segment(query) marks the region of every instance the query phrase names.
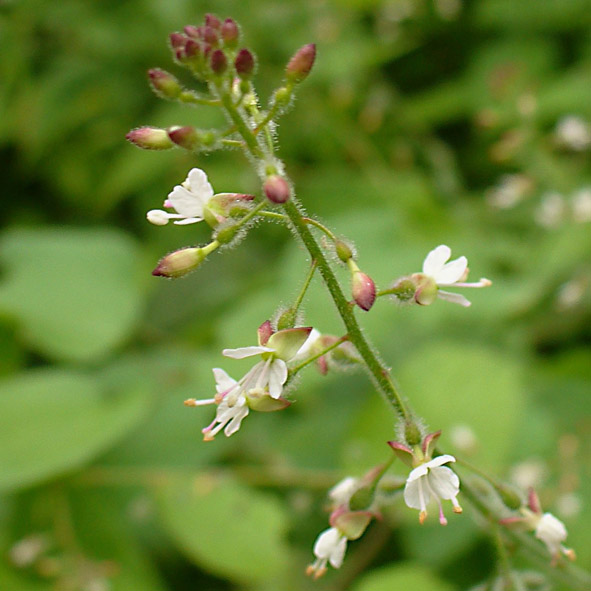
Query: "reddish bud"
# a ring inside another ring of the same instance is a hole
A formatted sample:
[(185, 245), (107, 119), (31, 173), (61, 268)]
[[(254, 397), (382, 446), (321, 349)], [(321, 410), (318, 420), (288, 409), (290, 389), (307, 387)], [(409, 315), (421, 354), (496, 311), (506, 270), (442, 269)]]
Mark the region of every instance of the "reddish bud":
[(360, 271), (353, 272), (352, 285), (352, 291), (353, 297), (357, 305), (363, 310), (368, 311), (374, 304), (376, 296), (376, 289), (374, 281), (366, 274)]
[(213, 72), (218, 75), (222, 75), (226, 71), (227, 67), (227, 59), (223, 51), (217, 48), (211, 55), (210, 60), (210, 66)]
[(185, 35), (176, 32), (169, 35), (169, 39), (172, 49), (176, 49), (180, 48), (184, 46), (188, 39)]
[(229, 47), (235, 47), (238, 41), (239, 37), (239, 29), (237, 23), (233, 19), (229, 18), (224, 21), (221, 27), (221, 36), (225, 44)]
[(278, 204), (287, 202), (289, 200), (291, 193), (289, 185), (285, 179), (278, 175), (274, 175), (267, 178), (263, 186), (263, 189), (266, 196), (271, 202)]
[(184, 27), (184, 31), (187, 36), (194, 39), (200, 39), (201, 37), (200, 31), (200, 27), (199, 27), (192, 25), (188, 25)]
[(208, 12), (205, 16), (205, 25), (212, 28), (212, 29), (219, 30), (221, 26), (221, 21), (214, 15)]
[(242, 79), (247, 79), (251, 77), (254, 72), (255, 68), (255, 60), (253, 54), (249, 50), (244, 48), (239, 51), (235, 59), (234, 65), (237, 75)]
[(171, 141), (175, 144), (187, 150), (194, 150), (200, 145), (199, 136), (197, 130), (191, 126), (184, 126), (180, 127), (168, 128), (168, 135)]
[(178, 278), (183, 276), (196, 269), (205, 258), (205, 254), (202, 248), (184, 248), (171, 253), (162, 258), (159, 262), (156, 268), (152, 271), (152, 275), (157, 276), (161, 276), (169, 278)]
[(299, 49), (290, 60), (286, 68), (286, 75), (288, 79), (293, 82), (301, 82), (307, 77), (313, 66), (316, 54), (316, 48), (315, 44), (308, 44)]
[(168, 136), (166, 130), (158, 128), (148, 127), (142, 127), (130, 131), (126, 136), (126, 139), (138, 147), (143, 149), (154, 150), (163, 150), (171, 148), (175, 146)]
[(202, 28), (202, 37), (205, 42), (215, 46), (217, 45), (219, 40), (218, 35), (215, 29), (209, 26), (207, 26)]
[(164, 98), (172, 99), (177, 98), (182, 90), (182, 88), (175, 76), (163, 70), (155, 68), (148, 71), (148, 75), (150, 84), (155, 93)]
[(187, 58), (192, 59), (196, 58), (201, 54), (201, 48), (200, 43), (193, 39), (189, 39), (185, 45), (184, 49), (184, 53)]

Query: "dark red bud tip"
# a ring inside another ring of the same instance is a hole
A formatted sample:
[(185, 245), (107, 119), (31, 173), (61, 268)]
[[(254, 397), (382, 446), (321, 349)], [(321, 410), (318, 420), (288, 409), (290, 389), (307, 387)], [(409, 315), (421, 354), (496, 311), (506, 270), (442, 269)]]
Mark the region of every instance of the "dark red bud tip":
[(178, 49), (184, 47), (184, 46), (188, 39), (185, 35), (176, 32), (169, 35), (170, 44), (173, 49)]
[(238, 41), (239, 37), (239, 29), (237, 23), (232, 19), (228, 18), (223, 22), (221, 29), (221, 36), (225, 44), (230, 47), (235, 47)]
[(307, 77), (313, 66), (316, 54), (316, 48), (315, 44), (308, 44), (299, 49), (290, 60), (286, 68), (286, 74), (288, 79), (297, 82), (301, 82)]
[(208, 12), (205, 16), (205, 25), (214, 29), (219, 30), (221, 26), (221, 22), (218, 17)]
[(255, 60), (253, 55), (248, 49), (244, 48), (239, 51), (235, 59), (234, 65), (237, 75), (242, 79), (247, 79), (253, 75), (255, 68)]
[(223, 51), (218, 49), (211, 54), (210, 61), (210, 66), (212, 70), (215, 74), (220, 75), (226, 71), (227, 67), (227, 59)]
[(281, 204), (288, 201), (291, 193), (289, 185), (283, 177), (277, 175), (273, 175), (266, 180), (263, 187), (266, 197), (273, 203)]
[(184, 48), (184, 53), (187, 58), (193, 59), (199, 56), (201, 52), (201, 48), (200, 43), (192, 39), (189, 39), (186, 44)]
[(353, 287), (352, 285), (353, 298), (358, 306), (365, 311), (370, 310), (374, 303), (376, 298), (376, 289), (375, 284), (371, 278), (363, 272), (358, 271), (353, 274)]

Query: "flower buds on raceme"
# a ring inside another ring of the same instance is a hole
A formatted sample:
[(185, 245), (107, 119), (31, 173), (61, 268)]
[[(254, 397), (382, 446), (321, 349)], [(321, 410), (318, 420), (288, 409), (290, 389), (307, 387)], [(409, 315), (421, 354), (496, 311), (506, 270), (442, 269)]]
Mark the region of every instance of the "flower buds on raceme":
[(264, 192), (268, 200), (273, 203), (280, 204), (287, 202), (290, 199), (291, 191), (289, 184), (284, 178), (278, 175), (272, 175), (265, 180), (263, 187)]
[(234, 65), (236, 72), (239, 78), (244, 80), (248, 79), (253, 75), (255, 68), (255, 59), (252, 53), (248, 49), (244, 48), (239, 51), (235, 58)]
[(288, 81), (296, 83), (302, 82), (309, 74), (314, 64), (316, 53), (316, 48), (315, 44), (308, 44), (299, 49), (290, 60), (286, 68), (286, 76)]
[(142, 127), (131, 130), (126, 136), (126, 139), (138, 147), (147, 150), (165, 150), (174, 147), (174, 145), (165, 129), (150, 127)]
[(178, 278), (186, 275), (197, 268), (205, 258), (206, 254), (203, 248), (195, 247), (185, 248), (173, 252), (167, 255), (160, 260), (156, 268), (152, 271), (152, 275), (170, 278)]
[(158, 96), (168, 99), (175, 99), (180, 95), (182, 88), (177, 78), (168, 72), (157, 68), (148, 70), (148, 76), (151, 87)]

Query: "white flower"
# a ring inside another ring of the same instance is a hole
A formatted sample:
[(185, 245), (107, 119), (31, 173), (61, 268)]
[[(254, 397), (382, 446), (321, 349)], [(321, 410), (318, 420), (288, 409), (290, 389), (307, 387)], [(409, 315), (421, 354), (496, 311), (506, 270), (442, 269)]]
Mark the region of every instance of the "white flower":
[(567, 539), (567, 531), (564, 523), (550, 513), (547, 512), (541, 515), (535, 515), (534, 519), (536, 523), (535, 528), (535, 537), (541, 540), (546, 546), (553, 559), (555, 561), (562, 552), (568, 559), (573, 560), (576, 558), (574, 551), (566, 547), (562, 543)]
[(588, 122), (576, 115), (569, 115), (562, 118), (557, 124), (555, 134), (558, 143), (574, 151), (583, 151), (591, 146), (591, 127)]
[(318, 578), (326, 572), (326, 566), (328, 562), (337, 570), (342, 565), (346, 549), (347, 539), (337, 528), (331, 527), (320, 534), (316, 541), (313, 549), (316, 559), (314, 563), (308, 566), (306, 573)]
[(288, 375), (287, 363), (293, 360), (308, 338), (312, 329), (307, 327), (303, 327), (283, 330), (273, 333), (269, 337), (265, 331), (270, 330), (264, 323), (265, 330), (259, 329), (259, 345), (233, 349), (226, 349), (222, 351), (223, 355), (235, 359), (241, 359), (261, 354), (263, 360), (256, 364), (240, 382), (244, 389), (255, 389), (259, 391), (267, 391), (272, 398), (276, 399), (280, 397)]
[(359, 479), (352, 477), (346, 477), (331, 488), (328, 492), (328, 496), (334, 506), (337, 507), (343, 505), (348, 505), (351, 498), (359, 488)]
[[(468, 274), (467, 260), (464, 255), (452, 261), (447, 262), (451, 255), (451, 249), (445, 245), (440, 245), (430, 252), (425, 259), (423, 263), (423, 274), (432, 280), (438, 288), (443, 287), (486, 287), (492, 284), (488, 279), (482, 278), (476, 283), (465, 283), (464, 281)], [(466, 307), (471, 305), (470, 301), (461, 295), (437, 289), (437, 297)], [(419, 294), (418, 303), (431, 303), (431, 301), (421, 302)]]
[(457, 496), (459, 492), (459, 478), (451, 469), (442, 465), (451, 462), (455, 462), (455, 457), (446, 454), (437, 457), (420, 465), (412, 470), (407, 479), (404, 491), (404, 499), (407, 506), (420, 511), (419, 520), (422, 524), (427, 516), (427, 506), (432, 497), (436, 500), (439, 506), (439, 520), (442, 525), (447, 524), (442, 507), (441, 500), (451, 500), (454, 513), (461, 513), (462, 510), (457, 500)]
[(206, 173), (202, 169), (194, 168), (189, 172), (185, 181), (180, 185), (175, 186), (164, 203), (164, 207), (174, 209), (175, 213), (170, 213), (163, 210), (150, 210), (147, 214), (147, 220), (156, 225), (165, 225), (173, 218), (175, 224), (180, 225), (192, 224), (203, 220), (205, 207), (214, 195), (214, 191), (208, 180)]

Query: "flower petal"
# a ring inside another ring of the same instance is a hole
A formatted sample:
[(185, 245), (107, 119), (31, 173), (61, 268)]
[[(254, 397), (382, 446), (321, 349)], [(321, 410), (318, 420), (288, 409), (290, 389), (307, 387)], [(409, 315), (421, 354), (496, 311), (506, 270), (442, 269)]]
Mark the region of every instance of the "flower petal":
[(456, 461), (455, 457), (449, 454), (444, 454), (439, 456), (438, 456), (429, 461), (424, 464), (427, 468), (434, 468), (450, 462), (454, 462)]
[(278, 399), (282, 392), (284, 384), (287, 378), (288, 372), (287, 367), (284, 361), (280, 359), (274, 359), (269, 369), (268, 382), (269, 393), (272, 398)]
[(278, 357), (286, 361), (290, 360), (296, 355), (298, 351), (304, 344), (312, 331), (312, 327), (300, 327), (296, 328), (282, 330), (275, 333), (269, 338), (267, 344), (272, 347)]
[[(238, 431), (241, 425), (242, 420), (248, 415), (249, 409), (247, 405), (243, 405), (245, 406), (233, 407), (236, 409), (234, 415), (224, 430), (224, 434), (229, 437), (233, 434)], [(243, 400), (242, 398), (239, 400)]]
[(430, 252), (429, 252), (423, 263), (423, 273), (431, 277), (435, 277), (449, 259), (451, 255), (451, 249), (445, 245), (440, 245)]
[(202, 218), (203, 214), (203, 208), (205, 201), (194, 194), (181, 185), (176, 185), (168, 195), (168, 200), (174, 209), (185, 218), (198, 217)]
[(423, 503), (421, 503), (421, 496), (419, 492), (421, 487), (420, 477), (413, 480), (407, 479), (403, 495), (406, 505), (411, 508), (420, 510), (422, 511), (428, 503), (430, 499), (430, 492), (428, 487), (422, 486), (422, 499)]
[(471, 302), (461, 294), (457, 294), (439, 290), (437, 293), (437, 297), (443, 300), (458, 304), (464, 307), (468, 307), (471, 306)]
[(227, 391), (231, 389), (237, 382), (232, 378), (222, 369), (218, 368), (213, 369), (214, 378), (216, 382), (216, 391), (219, 393)]
[(206, 173), (202, 170), (198, 168), (192, 168), (189, 172), (185, 182), (189, 187), (190, 191), (201, 200), (204, 204), (213, 197), (214, 193), (213, 189), (208, 180)]
[(222, 352), (223, 355), (234, 359), (241, 359), (253, 356), (267, 352), (272, 352), (275, 350), (267, 347), (257, 346), (248, 346), (250, 347), (245, 347), (233, 349), (224, 349)]
[(444, 286), (452, 285), (463, 277), (466, 273), (468, 262), (466, 256), (462, 256), (446, 264), (433, 276), (437, 284)]
[(444, 500), (449, 500), (456, 497), (459, 492), (459, 477), (450, 468), (443, 466), (439, 466), (431, 469), (427, 477), (429, 484), (435, 495)]
[(176, 225), (187, 225), (195, 223), (197, 223), (203, 220), (203, 218), (201, 217), (189, 217), (178, 221), (172, 222)]

